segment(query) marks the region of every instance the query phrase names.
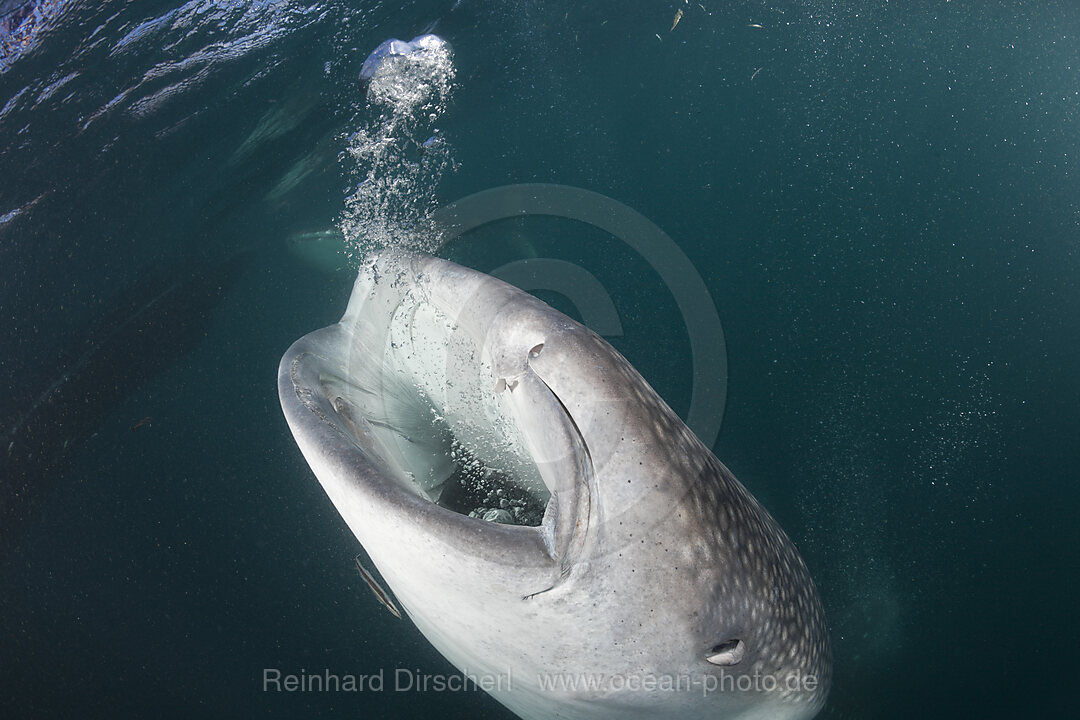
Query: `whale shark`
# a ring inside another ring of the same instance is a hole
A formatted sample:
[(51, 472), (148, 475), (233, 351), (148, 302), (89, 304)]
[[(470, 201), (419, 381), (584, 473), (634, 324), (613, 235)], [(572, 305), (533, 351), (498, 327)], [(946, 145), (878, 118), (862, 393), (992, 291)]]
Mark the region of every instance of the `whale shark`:
[(597, 334), (523, 291), (490, 276), (438, 258), (386, 250), (363, 261), (342, 320), (296, 340), (280, 361), (278, 382), (281, 405), (295, 441), (337, 511), (365, 550), (390, 590), (362, 571), (389, 610), (403, 612), (438, 650), (468, 678), (522, 718), (686, 718), (795, 720), (816, 716), (824, 704), (831, 681), (831, 653), (824, 611), (810, 573), (790, 539), (765, 509), (662, 400), (630, 363)]

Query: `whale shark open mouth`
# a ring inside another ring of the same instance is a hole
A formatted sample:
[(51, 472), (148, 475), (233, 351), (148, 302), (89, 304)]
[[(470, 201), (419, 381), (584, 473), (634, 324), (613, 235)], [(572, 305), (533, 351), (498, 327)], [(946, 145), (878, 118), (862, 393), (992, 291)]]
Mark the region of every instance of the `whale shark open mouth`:
[[(408, 260), (379, 261), (361, 273), (342, 322), (311, 335), (312, 345), (302, 365), (317, 376), (296, 383), (312, 391), (308, 403), (325, 402), (322, 414), (343, 432), (379, 475), (408, 492), (461, 515), (510, 525), (541, 526), (555, 492), (561, 508), (550, 507), (549, 543), (562, 546), (573, 531), (579, 495), (588, 488), (586, 445), (564, 405), (528, 364), (543, 351), (543, 341), (517, 343), (487, 321), (499, 316), (494, 307), (478, 313), (475, 305), (492, 299), (471, 295), (465, 287), (450, 295), (429, 292), (423, 273), (404, 275)], [(558, 516), (570, 519), (570, 528), (555, 529)], [(498, 367), (508, 355), (514, 357), (510, 367)]]
[[(366, 348), (372, 356), (355, 362), (341, 374), (325, 374), (320, 378), (338, 416), (356, 446), (370, 446), (367, 457), (400, 486), (436, 504), (463, 515), (509, 524), (539, 526), (550, 495), (511, 418), (504, 416), (494, 404), (484, 407), (481, 416), (464, 415), (469, 409), (476, 410), (480, 397), (464, 393), (430, 395), (424, 387), (441, 385), (448, 391), (456, 390), (454, 380), (428, 367), (403, 369), (398, 360), (426, 361), (395, 341), (377, 363), (375, 347)], [(363, 381), (372, 367), (379, 369), (377, 388)], [(434, 336), (420, 336), (422, 342), (435, 342)], [(485, 426), (476, 420), (480, 417), (492, 423)], [(365, 366), (358, 372), (357, 362)]]

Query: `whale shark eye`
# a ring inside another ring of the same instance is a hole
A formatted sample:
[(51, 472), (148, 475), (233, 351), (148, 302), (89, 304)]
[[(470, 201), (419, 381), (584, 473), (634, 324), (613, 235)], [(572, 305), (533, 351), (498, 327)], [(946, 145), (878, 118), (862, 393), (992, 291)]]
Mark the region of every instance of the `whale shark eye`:
[(532, 348), (529, 352), (529, 357), (535, 359), (533, 358), (538, 358), (544, 347), (544, 343), (539, 343)]
[(723, 666), (730, 666), (738, 664), (743, 658), (745, 653), (745, 645), (741, 639), (731, 639), (718, 644), (711, 648), (706, 656), (706, 660), (711, 664)]

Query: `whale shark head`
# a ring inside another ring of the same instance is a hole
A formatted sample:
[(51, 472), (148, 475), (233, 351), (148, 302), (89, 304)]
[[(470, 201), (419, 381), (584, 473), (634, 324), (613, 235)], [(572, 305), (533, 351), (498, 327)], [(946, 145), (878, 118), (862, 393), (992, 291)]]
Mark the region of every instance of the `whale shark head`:
[(367, 551), (406, 613), (440, 652), (521, 717), (627, 718), (631, 717), (810, 718), (824, 705), (832, 671), (824, 613), (808, 571), (793, 545), (771, 516), (676, 416), (626, 360), (597, 335), (519, 289), (447, 261), (413, 254), (384, 254), (364, 263), (342, 322), (300, 338), (283, 357), (278, 375), (282, 406), (297, 443), (339, 513)]

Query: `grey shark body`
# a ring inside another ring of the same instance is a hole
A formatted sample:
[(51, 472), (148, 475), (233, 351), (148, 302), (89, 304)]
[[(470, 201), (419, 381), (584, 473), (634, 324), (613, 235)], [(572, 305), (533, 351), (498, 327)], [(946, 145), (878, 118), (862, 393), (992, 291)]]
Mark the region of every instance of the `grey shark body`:
[[(524, 718), (811, 718), (823, 705), (830, 681), (830, 649), (822, 607), (809, 573), (793, 545), (769, 514), (676, 416), (625, 359), (596, 334), (524, 292), (481, 273), (427, 256), (387, 254), (364, 264), (342, 321), (297, 340), (281, 361), (278, 393), (298, 445), (336, 508), (370, 556), (403, 609), (441, 653), (471, 676), (496, 679), (490, 693)], [(468, 516), (469, 502), (482, 508), (523, 524), (501, 524)], [(530, 502), (543, 510), (530, 526), (526, 507)], [(462, 484), (473, 492), (462, 502)]]

